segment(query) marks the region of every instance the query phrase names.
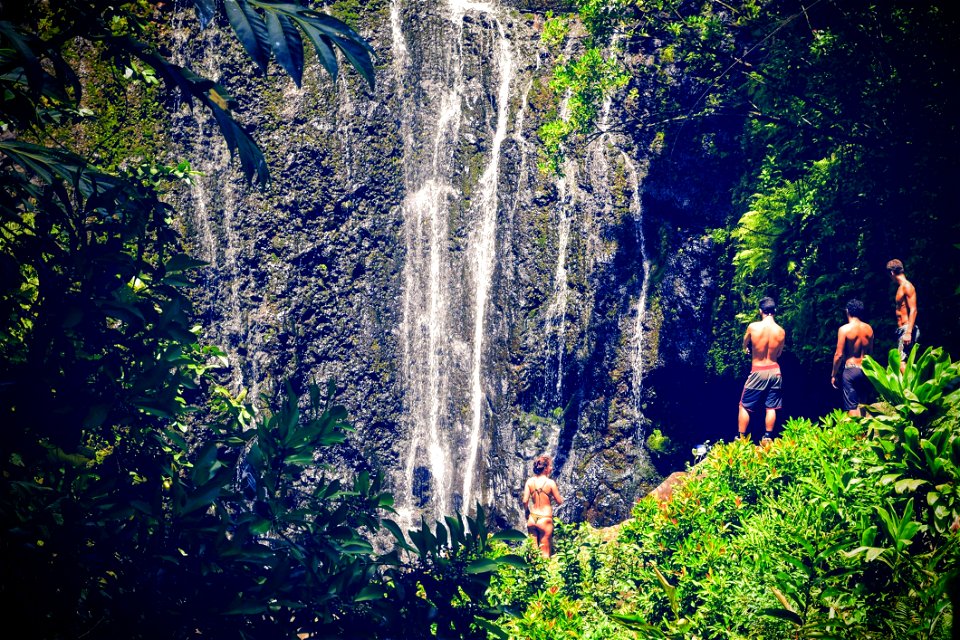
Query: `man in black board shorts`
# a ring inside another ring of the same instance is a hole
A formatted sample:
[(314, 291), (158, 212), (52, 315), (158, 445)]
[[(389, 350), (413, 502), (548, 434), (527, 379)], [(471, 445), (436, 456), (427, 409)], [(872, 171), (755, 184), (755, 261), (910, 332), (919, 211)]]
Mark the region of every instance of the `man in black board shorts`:
[(780, 368), (777, 360), (781, 354), (785, 343), (785, 330), (775, 322), (776, 304), (772, 298), (764, 297), (760, 302), (759, 306), (762, 319), (749, 324), (743, 339), (744, 350), (751, 355), (751, 371), (744, 386), (739, 404), (738, 431), (739, 437), (746, 437), (746, 432), (749, 425), (751, 412), (762, 406), (765, 411), (765, 440), (772, 438), (776, 417), (776, 411), (782, 408), (782, 380)]
[(845, 305), (848, 322), (839, 328), (836, 349), (833, 362), (831, 385), (837, 389), (837, 379), (842, 380), (843, 408), (852, 416), (861, 416), (860, 405), (866, 395), (870, 392), (871, 386), (862, 370), (862, 357), (872, 352), (874, 333), (872, 327), (862, 319), (864, 315), (864, 305), (860, 300), (852, 299)]

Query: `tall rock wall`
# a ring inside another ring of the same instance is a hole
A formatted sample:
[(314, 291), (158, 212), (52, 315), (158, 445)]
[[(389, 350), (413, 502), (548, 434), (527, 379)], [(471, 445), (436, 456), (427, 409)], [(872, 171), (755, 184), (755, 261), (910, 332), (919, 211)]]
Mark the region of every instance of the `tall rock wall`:
[[(196, 309), (209, 341), (223, 345), (231, 356), (233, 388), (268, 393), (286, 379), (301, 389), (308, 381), (334, 379), (357, 428), (337, 463), (385, 469), (402, 518), (409, 523), (483, 503), (505, 524), (518, 525), (523, 514), (517, 497), (534, 456), (553, 454), (560, 488), (571, 503), (561, 516), (607, 525), (626, 516), (634, 499), (658, 483), (645, 451), (645, 374), (666, 362), (658, 352), (665, 283), (692, 266), (659, 258), (696, 235), (680, 229), (667, 247), (659, 239), (665, 223), (644, 211), (643, 189), (650, 161), (628, 135), (602, 135), (557, 178), (538, 171), (536, 128), (557, 109), (548, 86), (555, 54), (539, 44), (544, 9), (562, 10), (561, 3), (396, 0), (363, 5), (355, 25), (377, 51), (377, 85), (373, 92), (346, 68), (335, 82), (310, 62), (301, 89), (276, 69), (259, 78), (232, 38), (217, 29), (201, 30), (189, 11), (176, 19), (172, 46), (182, 60), (234, 91), (267, 156), (273, 180), (262, 192), (243, 184), (211, 121), (181, 105), (173, 122), (179, 153), (203, 173), (180, 201), (185, 239), (193, 252), (211, 264), (202, 273)], [(709, 302), (709, 281), (693, 296), (666, 304), (701, 310)]]

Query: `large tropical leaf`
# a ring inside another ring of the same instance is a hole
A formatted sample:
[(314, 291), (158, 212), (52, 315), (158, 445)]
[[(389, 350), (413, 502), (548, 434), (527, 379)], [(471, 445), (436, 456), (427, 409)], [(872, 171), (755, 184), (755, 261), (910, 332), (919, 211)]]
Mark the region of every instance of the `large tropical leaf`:
[(266, 69), (269, 58), (269, 35), (267, 26), (262, 17), (244, 0), (224, 0), (224, 6), (229, 21), (237, 36), (244, 48), (263, 73)]
[(219, 125), (230, 150), (235, 152), (241, 163), (241, 169), (245, 177), (249, 180), (256, 176), (258, 184), (265, 185), (269, 180), (269, 173), (263, 153), (253, 140), (226, 111), (215, 105), (209, 105)]
[(304, 61), (303, 45), (300, 33), (288, 16), (267, 11), (266, 19), (270, 40), (270, 45), (278, 62), (287, 72), (298, 86), (301, 85)]

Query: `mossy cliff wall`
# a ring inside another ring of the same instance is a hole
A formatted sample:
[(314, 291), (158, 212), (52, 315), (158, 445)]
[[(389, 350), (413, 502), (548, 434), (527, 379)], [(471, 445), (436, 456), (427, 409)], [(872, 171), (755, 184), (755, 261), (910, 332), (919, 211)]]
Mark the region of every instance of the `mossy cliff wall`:
[[(182, 105), (173, 122), (178, 156), (190, 158), (203, 173), (181, 201), (186, 241), (206, 261), (196, 308), (209, 340), (227, 347), (233, 366), (231, 384), (264, 393), (286, 378), (298, 385), (333, 378), (357, 428), (338, 463), (385, 469), (402, 515), (409, 521), (480, 501), (505, 523), (520, 525), (519, 493), (533, 457), (544, 452), (557, 457), (556, 476), (570, 505), (561, 515), (607, 525), (626, 516), (634, 499), (659, 483), (642, 444), (649, 423), (643, 413), (656, 392), (643, 381), (676, 360), (695, 362), (712, 298), (708, 265), (714, 258), (700, 219), (692, 225), (657, 216), (659, 204), (691, 206), (661, 178), (653, 201), (643, 194), (650, 165), (643, 146), (628, 136), (606, 135), (567, 165), (563, 179), (538, 172), (536, 129), (557, 108), (548, 85), (554, 56), (539, 44), (544, 10), (562, 10), (564, 2), (451, 3), (402, 1), (333, 4), (377, 51), (377, 87), (372, 91), (349, 69), (332, 82), (313, 61), (299, 89), (276, 69), (260, 78), (232, 38), (214, 28), (202, 32), (189, 11), (174, 23), (176, 55), (233, 91), (267, 156), (273, 180), (263, 191), (244, 186), (211, 122)], [(640, 302), (645, 276), (650, 299)]]

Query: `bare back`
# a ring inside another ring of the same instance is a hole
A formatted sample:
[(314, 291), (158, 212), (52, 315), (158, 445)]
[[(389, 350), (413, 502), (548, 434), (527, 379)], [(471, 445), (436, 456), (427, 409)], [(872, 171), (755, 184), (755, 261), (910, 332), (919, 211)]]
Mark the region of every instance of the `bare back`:
[(860, 365), (864, 356), (872, 352), (874, 333), (870, 325), (854, 317), (849, 322), (841, 327), (838, 333), (838, 341), (837, 350), (845, 365)]
[(785, 330), (774, 321), (773, 316), (765, 316), (763, 320), (751, 323), (748, 327), (744, 339), (744, 347), (751, 355), (753, 365), (765, 365), (776, 364), (778, 359), (782, 352), (785, 340)]
[(538, 475), (528, 479), (524, 488), (523, 501), (528, 507), (531, 514), (546, 516), (551, 516), (553, 512), (551, 499), (559, 505), (563, 502), (556, 484), (553, 480), (543, 475)]

